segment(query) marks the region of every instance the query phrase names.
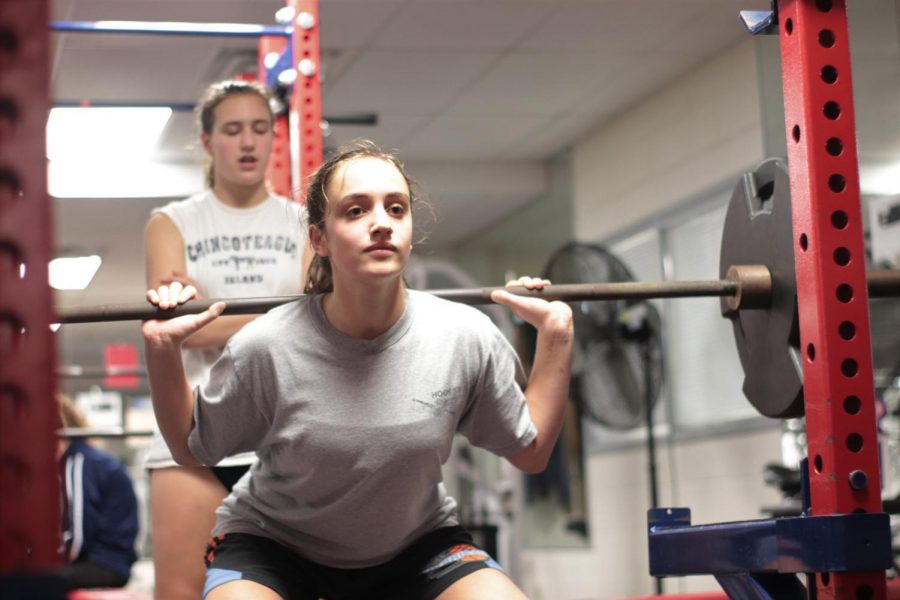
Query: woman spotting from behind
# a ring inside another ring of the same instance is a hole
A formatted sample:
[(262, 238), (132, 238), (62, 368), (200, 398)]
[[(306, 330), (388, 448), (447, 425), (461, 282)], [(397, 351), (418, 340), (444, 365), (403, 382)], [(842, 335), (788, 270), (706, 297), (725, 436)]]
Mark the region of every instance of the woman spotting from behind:
[[(225, 304), (217, 303), (204, 313), (142, 324), (155, 414), (175, 460), (187, 466), (211, 465), (236, 452), (257, 451), (259, 459), (221, 506), (209, 548), (205, 598), (213, 600), (244, 599), (522, 599), (524, 595), (458, 523), (455, 501), (443, 490), (441, 470), (457, 430), (474, 444), (504, 457), (526, 472), (543, 470), (558, 435), (567, 398), (573, 333), (569, 306), (497, 291), (492, 297), (538, 329), (536, 359), (527, 387), (515, 353), (490, 320), (476, 309), (405, 288), (403, 274), (412, 248), (411, 183), (399, 161), (370, 143), (359, 142), (339, 150), (316, 173), (308, 189), (309, 234), (315, 253), (303, 298), (268, 312), (230, 339), (207, 384), (193, 389), (184, 374), (180, 349), (189, 339), (215, 324)], [(176, 287), (163, 290), (171, 303), (188, 301), (193, 292)], [(539, 289), (547, 282), (525, 278), (520, 284)], [(150, 290), (147, 298), (161, 306), (160, 291)]]
[[(153, 212), (145, 231), (147, 286), (159, 289), (161, 307), (175, 306), (174, 297), (185, 291), (201, 292), (208, 297), (251, 297), (296, 294), (302, 290), (303, 253), (308, 244), (300, 223), (300, 206), (268, 192), (264, 175), (273, 144), (273, 117), (266, 89), (257, 84), (243, 81), (226, 81), (210, 85), (197, 107), (202, 141), (207, 157), (207, 190), (190, 198), (169, 204)], [(254, 453), (229, 453), (204, 467), (177, 465), (158, 431), (145, 464), (150, 471), (150, 498), (156, 599), (161, 600), (196, 600), (202, 593), (206, 570), (202, 557), (218, 507), (255, 458)], [(187, 379), (193, 387), (205, 382), (227, 339), (255, 317), (233, 316), (220, 319), (184, 342), (182, 356)]]

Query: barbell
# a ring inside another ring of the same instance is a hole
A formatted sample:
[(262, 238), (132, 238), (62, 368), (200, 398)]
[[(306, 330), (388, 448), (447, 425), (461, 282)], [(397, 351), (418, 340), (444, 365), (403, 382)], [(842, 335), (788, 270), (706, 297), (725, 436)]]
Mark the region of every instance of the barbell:
[[(739, 265), (731, 268), (723, 280), (599, 283), (548, 285), (541, 290), (530, 290), (518, 287), (487, 287), (467, 289), (441, 289), (424, 291), (441, 298), (469, 305), (492, 304), (491, 293), (497, 290), (503, 290), (515, 295), (568, 302), (653, 299), (658, 298), (721, 297), (725, 299), (730, 311), (753, 309), (768, 309), (772, 294), (772, 278), (768, 267), (764, 265)], [(211, 299), (192, 300), (171, 309), (161, 310), (148, 303), (134, 303), (64, 307), (57, 309), (57, 321), (62, 324), (168, 319), (203, 312), (216, 302), (226, 303), (223, 315), (262, 314), (273, 308), (302, 298), (303, 294), (267, 297)], [(868, 272), (870, 297), (885, 297), (900, 296), (900, 270), (875, 270)]]
[[(571, 302), (624, 300), (637, 301), (658, 298), (720, 297), (722, 316), (732, 320), (738, 353), (745, 375), (743, 390), (748, 400), (763, 415), (780, 418), (798, 417), (803, 415), (802, 374), (797, 357), (799, 346), (789, 183), (786, 165), (782, 160), (774, 159), (763, 163), (754, 171), (743, 175), (733, 191), (726, 216), (720, 253), (720, 280), (595, 283), (548, 285), (541, 290), (497, 287), (466, 289), (427, 290), (432, 294), (445, 299), (471, 305), (489, 304), (494, 290), (505, 290), (516, 295)], [(198, 299), (163, 311), (146, 302), (139, 303), (65, 307), (57, 308), (58, 323), (66, 324), (137, 320), (166, 319), (202, 312), (218, 301), (226, 302), (224, 315), (259, 314), (302, 297), (294, 295), (256, 298)], [(900, 270), (875, 270), (867, 273), (869, 296), (873, 298), (900, 297)]]

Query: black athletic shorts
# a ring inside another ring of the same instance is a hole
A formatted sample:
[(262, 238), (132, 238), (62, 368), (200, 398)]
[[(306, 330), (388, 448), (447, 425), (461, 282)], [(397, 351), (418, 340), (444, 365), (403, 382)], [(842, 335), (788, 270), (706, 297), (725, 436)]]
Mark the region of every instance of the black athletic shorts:
[(471, 573), (484, 568), (502, 569), (488, 554), (474, 545), (471, 535), (461, 526), (439, 528), (425, 535), (395, 558), (381, 565), (357, 569), (342, 569), (324, 566), (302, 558), (288, 548), (267, 538), (249, 534), (233, 533), (214, 538), (208, 546), (206, 555), (207, 571), (204, 597), (215, 587), (236, 580), (249, 580), (263, 585), (273, 590), (286, 600), (365, 600), (380, 599), (403, 600), (433, 600), (456, 581)]
[(230, 466), (222, 467), (214, 466), (210, 468), (213, 474), (222, 484), (228, 493), (230, 494), (234, 486), (243, 475), (249, 471), (251, 465), (239, 465), (237, 466)]

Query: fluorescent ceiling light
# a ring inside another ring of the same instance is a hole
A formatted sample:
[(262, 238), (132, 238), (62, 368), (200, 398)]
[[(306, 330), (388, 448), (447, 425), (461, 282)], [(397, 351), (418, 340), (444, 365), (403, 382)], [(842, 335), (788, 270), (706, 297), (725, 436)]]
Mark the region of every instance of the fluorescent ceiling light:
[(50, 161), (85, 162), (101, 161), (119, 163), (151, 158), (156, 152), (160, 135), (172, 113), (172, 109), (167, 107), (125, 107), (99, 108), (55, 108), (50, 111), (47, 127), (47, 156)]
[(256, 24), (228, 23), (171, 22), (167, 21), (155, 22), (116, 20), (95, 21), (93, 25), (96, 30), (107, 30), (116, 32), (131, 31), (148, 33), (155, 32), (165, 33), (178, 32), (220, 34), (246, 35), (255, 36), (267, 33), (271, 26)]
[(101, 258), (95, 254), (90, 256), (57, 258), (49, 262), (49, 282), (52, 287), (59, 290), (79, 290), (84, 289), (88, 286), (101, 264)]

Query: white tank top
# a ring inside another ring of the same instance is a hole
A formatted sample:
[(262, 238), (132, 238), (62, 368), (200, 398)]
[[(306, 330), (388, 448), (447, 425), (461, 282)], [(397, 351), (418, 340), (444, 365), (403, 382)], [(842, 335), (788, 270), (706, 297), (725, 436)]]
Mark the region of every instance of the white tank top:
[[(238, 298), (301, 294), (302, 256), (306, 241), (306, 229), (302, 206), (278, 196), (270, 196), (262, 203), (251, 208), (234, 208), (219, 201), (210, 189), (184, 200), (175, 201), (153, 211), (162, 213), (176, 225), (184, 242), (187, 275), (198, 283), (202, 295), (206, 298)], [(207, 380), (211, 366), (221, 354), (221, 348), (183, 349), (182, 354), (186, 373), (192, 388)], [(146, 461), (148, 469), (176, 465), (158, 431)], [(249, 464), (254, 458), (253, 453), (226, 458), (218, 466)]]

